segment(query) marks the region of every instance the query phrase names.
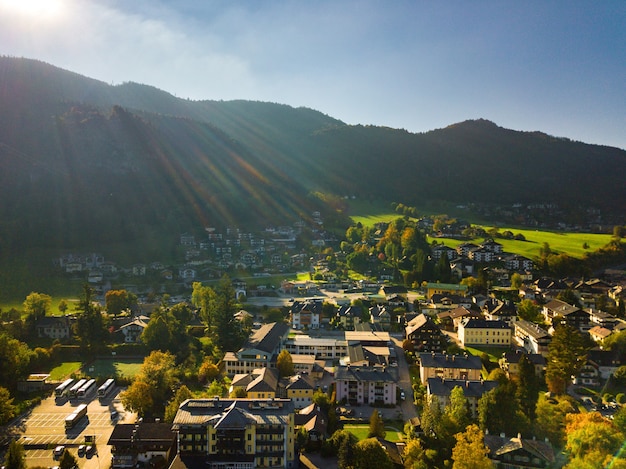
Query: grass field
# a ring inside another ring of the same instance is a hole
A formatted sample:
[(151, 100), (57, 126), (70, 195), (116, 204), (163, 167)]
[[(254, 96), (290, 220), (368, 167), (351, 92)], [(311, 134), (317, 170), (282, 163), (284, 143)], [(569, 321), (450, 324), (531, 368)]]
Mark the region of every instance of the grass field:
[(82, 363), (80, 362), (64, 362), (50, 371), (50, 380), (55, 381), (61, 381), (68, 378), (71, 374), (80, 371)]
[[(367, 439), (369, 431), (369, 424), (345, 424), (343, 428), (354, 435), (360, 440)], [(402, 428), (398, 433), (398, 430), (390, 427), (385, 427), (386, 433), (385, 439), (394, 442), (402, 441)]]
[(99, 359), (80, 369), (83, 373), (92, 377), (120, 377), (122, 376), (130, 378), (134, 377), (139, 371), (143, 362), (143, 358), (138, 358), (134, 359)]
[[(609, 243), (612, 236), (608, 234), (572, 233), (564, 233), (532, 230), (520, 229), (500, 228), (500, 233), (508, 229), (515, 234), (521, 234), (525, 237), (526, 241), (510, 240), (498, 238), (495, 240), (503, 246), (504, 251), (520, 255), (531, 258), (537, 257), (544, 243), (548, 243), (552, 251), (558, 253), (566, 253), (573, 257), (580, 258), (587, 252), (592, 252)], [(462, 241), (445, 238), (438, 238), (428, 237), (429, 242), (435, 241), (446, 245), (453, 248), (466, 241)], [(483, 237), (473, 240), (468, 241), (477, 244), (483, 241)], [(582, 246), (586, 244), (588, 245), (587, 250)], [(483, 227), (487, 230), (492, 227)]]

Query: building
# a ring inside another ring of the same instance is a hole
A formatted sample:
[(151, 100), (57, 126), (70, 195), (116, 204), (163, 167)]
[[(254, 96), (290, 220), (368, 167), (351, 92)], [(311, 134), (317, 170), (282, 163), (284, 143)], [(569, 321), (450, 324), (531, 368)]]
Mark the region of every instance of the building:
[(426, 383), (427, 389), (427, 398), (430, 400), (433, 396), (437, 398), (440, 404), (442, 409), (450, 403), (450, 394), (454, 388), (459, 387), (463, 389), (464, 395), (468, 402), (471, 414), (473, 418), (477, 418), (478, 414), (478, 401), (485, 393), (493, 389), (498, 385), (498, 381), (470, 380), (464, 380), (440, 378), (428, 378)]
[(494, 435), (486, 434), (484, 438), (485, 445), (489, 451), (488, 456), (492, 461), (494, 469), (545, 469), (553, 467), (556, 461), (554, 451), (552, 447), (548, 442), (532, 439), (523, 439), (519, 437), (509, 438), (503, 435), (498, 436)]
[(390, 405), (396, 405), (396, 390), (397, 386), (395, 378), (384, 368), (371, 367), (338, 366), (335, 373), (336, 389), (336, 399), (338, 402), (345, 398), (350, 404), (357, 405), (365, 404)]
[(123, 342), (128, 343), (135, 343), (140, 341), (141, 336), (147, 325), (149, 321), (149, 317), (145, 316), (138, 316), (133, 318), (128, 322), (120, 326), (115, 332), (123, 338)]
[(158, 466), (159, 461), (166, 468), (176, 452), (176, 434), (169, 423), (141, 423), (134, 424), (116, 424), (107, 443), (111, 448), (111, 468), (134, 468), (139, 462), (151, 467)]
[(429, 378), (441, 378), (459, 380), (479, 380), (481, 377), (482, 364), (480, 357), (466, 354), (462, 355), (452, 355), (437, 353), (422, 353), (419, 355), (420, 369), (420, 375), (422, 383), (426, 385)]
[(426, 289), (427, 291), (427, 298), (431, 299), (433, 295), (439, 294), (440, 295), (465, 295), (468, 289), (467, 285), (455, 284), (433, 283), (427, 283)]
[(514, 323), (514, 329), (513, 338), (515, 343), (525, 349), (529, 353), (547, 355), (548, 350), (548, 346), (551, 341), (551, 337), (548, 332), (543, 329), (536, 324), (525, 320), (520, 319)]
[(307, 375), (296, 375), (286, 379), (288, 380), (285, 389), (286, 397), (292, 401), (295, 409), (301, 409), (311, 405), (314, 391), (314, 385), (308, 377)]
[(545, 369), (546, 365), (546, 359), (543, 355), (534, 353), (526, 353), (519, 350), (514, 351), (508, 351), (502, 354), (502, 356), (499, 360), (500, 368), (506, 373), (508, 377), (515, 377), (519, 376), (519, 363), (522, 357), (526, 357), (533, 366), (534, 370), (536, 376), (540, 377)]
[(264, 325), (253, 333), (241, 349), (237, 353), (227, 352), (223, 360), (226, 374), (231, 376), (238, 374), (249, 373), (258, 368), (275, 366), (277, 355), (284, 347), (289, 331), (289, 325), (282, 323), (269, 323)]
[(447, 336), (441, 330), (429, 317), (422, 313), (409, 321), (405, 328), (406, 337), (413, 345), (414, 351), (419, 352), (442, 352), (447, 346)]
[(322, 311), (322, 301), (316, 301), (294, 302), (291, 307), (290, 314), (292, 328), (297, 330), (302, 329), (318, 329), (320, 325), (320, 319)]
[(47, 316), (38, 320), (36, 324), (37, 336), (40, 338), (61, 339), (69, 339), (71, 336), (71, 325), (68, 317), (59, 317)]
[(317, 359), (329, 360), (341, 358), (347, 354), (347, 344), (346, 340), (342, 338), (327, 337), (311, 337), (307, 335), (297, 334), (288, 339), (285, 344), (285, 349), (290, 352), (292, 356), (301, 355), (312, 355)]
[(180, 461), (175, 461), (174, 467), (200, 467), (208, 469), (251, 469), (259, 467), (286, 468), (298, 468), (298, 461), (295, 450), (295, 440), (294, 405), (289, 399), (269, 399), (265, 400), (245, 399), (215, 399), (189, 399), (181, 404), (173, 422), (172, 428), (178, 435)]
[(460, 322), (458, 330), (458, 337), (463, 346), (483, 345), (498, 346), (502, 346), (506, 347), (510, 346), (512, 333), (511, 329), (507, 322), (496, 320), (470, 319), (466, 319)]
[(583, 332), (588, 331), (591, 327), (590, 323), (591, 319), (591, 314), (588, 312), (557, 299), (553, 299), (543, 306), (542, 313), (547, 323), (552, 324), (555, 317), (561, 317), (564, 322), (573, 327)]

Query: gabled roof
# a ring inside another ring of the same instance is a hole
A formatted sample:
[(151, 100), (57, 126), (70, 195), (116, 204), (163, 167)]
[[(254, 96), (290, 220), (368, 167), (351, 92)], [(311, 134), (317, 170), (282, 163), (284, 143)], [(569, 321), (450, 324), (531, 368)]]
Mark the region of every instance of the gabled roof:
[[(557, 299), (553, 299), (543, 307), (561, 316), (566, 316), (583, 310), (575, 306), (569, 304), (563, 301)], [(584, 312), (588, 315), (589, 313)]]
[(249, 383), (246, 389), (247, 392), (276, 392), (278, 385), (278, 370), (270, 368), (263, 368), (254, 371), (259, 373), (254, 380)]
[(447, 368), (470, 369), (482, 369), (482, 364), (480, 357), (466, 354), (462, 355), (451, 355), (439, 353), (428, 353), (420, 353), (419, 357), (422, 366), (428, 368)]
[(463, 390), (466, 398), (480, 398), (485, 393), (493, 389), (498, 386), (498, 382), (490, 380), (471, 381), (467, 380), (448, 379), (436, 378), (428, 378), (427, 384), (430, 395), (443, 396), (449, 396), (452, 390), (456, 387), (461, 387)]
[(255, 421), (257, 420), (242, 409), (237, 407), (234, 401), (229, 408), (223, 414), (213, 417), (217, 421), (212, 425), (217, 429), (245, 429), (247, 425), (257, 422)]
[(534, 365), (546, 365), (546, 359), (543, 355), (539, 354), (530, 354), (517, 350), (515, 351), (508, 351), (503, 354), (503, 358), (509, 363), (513, 364), (517, 364), (521, 359), (523, 355)]
[(430, 318), (428, 318), (425, 314), (421, 313), (410, 321), (405, 327), (406, 335), (407, 337), (416, 331), (426, 326), (429, 328), (439, 328)]
[(259, 329), (255, 331), (244, 346), (243, 349), (256, 349), (270, 353), (273, 352), (281, 340), (289, 331), (289, 326), (284, 323), (271, 323), (262, 325)]
[(487, 434), (484, 438), (485, 445), (489, 450), (489, 455), (491, 459), (499, 459), (500, 456), (517, 451), (521, 449), (525, 450), (544, 461), (550, 464), (555, 461), (555, 456), (554, 451), (551, 445), (543, 441), (536, 440), (524, 439), (517, 437), (513, 438), (509, 438), (501, 436)]

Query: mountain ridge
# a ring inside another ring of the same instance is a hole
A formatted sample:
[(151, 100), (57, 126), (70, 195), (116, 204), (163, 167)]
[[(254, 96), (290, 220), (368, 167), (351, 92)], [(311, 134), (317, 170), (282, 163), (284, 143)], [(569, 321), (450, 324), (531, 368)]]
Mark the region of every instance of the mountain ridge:
[(187, 101), (148, 85), (129, 83), (111, 85), (34, 60), (0, 57), (0, 216), (0, 256), (35, 246), (63, 249), (107, 243), (135, 243), (141, 256), (142, 241), (160, 230), (171, 239), (181, 232), (200, 230), (209, 225), (253, 225), (291, 223), (315, 210), (333, 211), (309, 195), (315, 191), (418, 205), (420, 201), (437, 199), (462, 203), (550, 202), (573, 207), (592, 207), (624, 213), (626, 194), (619, 175), (626, 173), (626, 151), (617, 148), (581, 143), (535, 131), (523, 132), (507, 129), (485, 119), (472, 119), (422, 133), (377, 126), (350, 125), (312, 109), (254, 101)]

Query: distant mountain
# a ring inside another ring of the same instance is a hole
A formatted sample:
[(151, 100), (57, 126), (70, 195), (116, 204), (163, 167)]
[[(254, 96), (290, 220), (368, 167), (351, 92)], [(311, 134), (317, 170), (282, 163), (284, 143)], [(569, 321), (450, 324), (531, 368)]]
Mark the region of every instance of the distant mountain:
[(319, 202), (308, 196), (313, 190), (415, 204), (424, 199), (439, 199), (458, 203), (479, 202), (551, 202), (573, 206), (589, 206), (625, 212), (626, 188), (621, 179), (626, 172), (626, 152), (619, 149), (570, 141), (541, 133), (511, 131), (484, 120), (468, 121), (422, 134), (371, 126), (350, 126), (314, 110), (270, 103), (242, 101), (192, 101), (180, 99), (153, 87), (131, 83), (113, 86), (35, 60), (1, 57), (0, 68), (0, 255), (38, 246), (57, 249), (96, 248), (103, 244), (132, 246), (136, 255), (163, 250), (163, 238), (174, 239), (180, 232), (201, 230), (204, 226), (261, 226), (290, 222), (319, 208)]

